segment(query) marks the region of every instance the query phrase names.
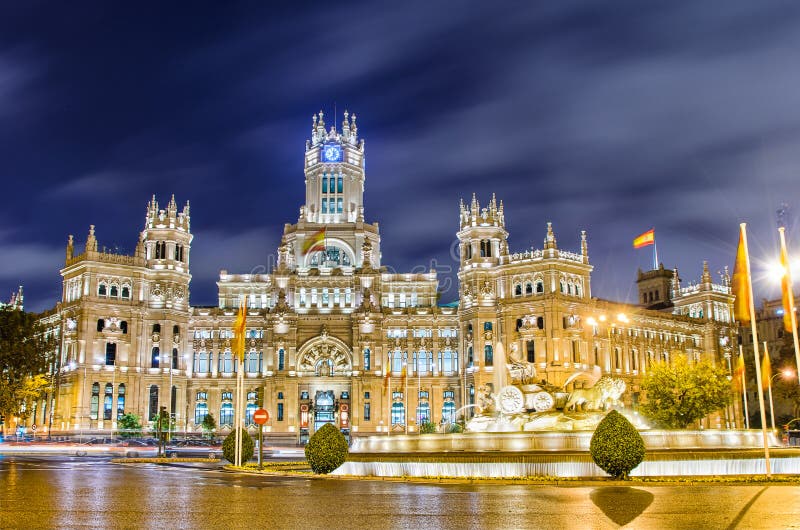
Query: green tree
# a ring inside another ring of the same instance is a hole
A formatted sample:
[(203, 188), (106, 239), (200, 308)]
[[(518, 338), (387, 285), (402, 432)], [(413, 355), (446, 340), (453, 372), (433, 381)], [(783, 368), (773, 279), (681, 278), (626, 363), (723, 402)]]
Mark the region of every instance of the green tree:
[(119, 435), (123, 438), (131, 438), (141, 436), (142, 432), (142, 425), (139, 416), (132, 413), (126, 413), (118, 419), (118, 428), (120, 431)]
[(319, 474), (326, 474), (332, 472), (346, 461), (349, 451), (347, 442), (340, 430), (328, 422), (317, 431), (313, 435), (306, 446), (305, 453), (307, 460), (314, 473)]
[(642, 412), (660, 427), (671, 429), (682, 429), (729, 404), (731, 399), (731, 390), (727, 370), (719, 366), (715, 366), (709, 361), (689, 362), (685, 355), (677, 355), (668, 363), (662, 362), (653, 364), (643, 380), (642, 387), (646, 392), (646, 400), (641, 407)]
[(437, 429), (436, 424), (433, 423), (428, 421), (424, 421), (420, 426), (420, 434), (429, 434), (436, 433)]
[(45, 376), (48, 366), (54, 359), (55, 339), (47, 333), (39, 322), (39, 315), (9, 308), (2, 308), (0, 312), (0, 413), (7, 418), (17, 416), (25, 419), (32, 409), (33, 402), (41, 398), (50, 384), (50, 380)]
[(209, 436), (209, 438), (213, 437), (215, 431), (217, 427), (217, 424), (215, 419), (211, 413), (205, 415), (203, 420), (201, 424), (201, 427), (205, 433)]
[[(254, 456), (255, 444), (253, 440), (246, 430), (240, 428), (240, 436), (242, 440), (242, 449), (241, 460), (242, 464), (246, 463)], [(235, 463), (235, 441), (236, 431), (232, 430), (225, 439), (222, 446), (223, 453), (223, 457), (231, 463)]]
[(602, 469), (617, 479), (626, 479), (630, 471), (639, 465), (645, 456), (645, 448), (643, 439), (633, 425), (621, 414), (612, 409), (598, 425), (592, 437), (590, 444), (590, 452), (594, 462)]

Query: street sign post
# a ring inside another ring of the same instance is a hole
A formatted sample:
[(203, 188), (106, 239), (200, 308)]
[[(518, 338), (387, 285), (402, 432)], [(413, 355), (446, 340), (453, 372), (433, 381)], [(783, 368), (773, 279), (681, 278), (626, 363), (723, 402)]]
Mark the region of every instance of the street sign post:
[(258, 408), (253, 414), (253, 420), (259, 427), (258, 450), (258, 469), (261, 470), (262, 468), (263, 440), (263, 426), (269, 419), (269, 415), (268, 411), (262, 408)]

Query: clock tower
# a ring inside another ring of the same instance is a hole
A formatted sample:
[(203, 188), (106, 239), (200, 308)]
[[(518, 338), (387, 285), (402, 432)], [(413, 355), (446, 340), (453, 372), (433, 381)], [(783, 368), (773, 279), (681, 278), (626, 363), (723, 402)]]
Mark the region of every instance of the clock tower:
[(355, 114), (344, 113), (340, 131), (333, 125), (327, 131), (322, 111), (312, 117), (311, 137), (306, 142), (304, 158), (304, 170), (306, 190), (305, 202), (301, 207), (297, 224), (285, 226), (278, 262), (290, 268), (314, 269), (357, 268), (367, 265), (377, 269), (380, 265), (380, 240), (378, 224), (365, 222), (363, 201), (365, 177), (364, 140), (359, 138)]
[(363, 221), (364, 163), (364, 139), (359, 140), (355, 114), (351, 115), (345, 110), (341, 133), (333, 126), (326, 132), (322, 111), (312, 117), (311, 139), (306, 142), (304, 170), (306, 185), (306, 199), (300, 219), (312, 223), (330, 224)]

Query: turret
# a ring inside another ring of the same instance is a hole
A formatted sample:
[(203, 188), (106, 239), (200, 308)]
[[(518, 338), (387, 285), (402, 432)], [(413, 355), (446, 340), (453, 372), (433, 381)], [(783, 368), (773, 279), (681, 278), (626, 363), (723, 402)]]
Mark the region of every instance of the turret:
[(473, 261), (488, 263), (499, 263), (501, 256), (508, 256), (507, 240), (508, 234), (505, 229), (504, 208), (502, 201), (498, 204), (494, 193), (486, 207), (482, 208), (474, 193), (468, 208), (461, 199), (459, 206), (460, 230), (457, 234), (461, 244), (461, 265)]

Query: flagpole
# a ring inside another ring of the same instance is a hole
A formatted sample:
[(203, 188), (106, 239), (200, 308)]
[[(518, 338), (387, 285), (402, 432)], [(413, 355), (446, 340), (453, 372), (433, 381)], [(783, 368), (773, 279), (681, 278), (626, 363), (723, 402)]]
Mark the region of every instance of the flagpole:
[(760, 356), (758, 344), (756, 316), (753, 297), (752, 284), (750, 270), (750, 263), (746, 232), (746, 223), (740, 223), (741, 234), (744, 248), (748, 301), (748, 308), (753, 339), (754, 354), (759, 403), (760, 411), (762, 434), (765, 456), (765, 466), (767, 478), (771, 478), (771, 470), (769, 450), (766, 426), (766, 417), (762, 383), (761, 379)]
[[(794, 299), (794, 295), (792, 283), (790, 265), (788, 261), (788, 252), (786, 247), (785, 232), (784, 227), (779, 227), (779, 231), (781, 244), (781, 253), (787, 257), (786, 269), (784, 273), (786, 277), (788, 291), (787, 295), (789, 307), (790, 319), (792, 329), (793, 343), (796, 359), (796, 372), (800, 374), (800, 346), (798, 345), (797, 316), (795, 312)], [(798, 377), (798, 384), (800, 384), (800, 375)]]
[[(772, 391), (771, 384), (771, 373), (764, 374), (768, 377), (768, 392), (770, 409), (771, 425), (772, 429), (775, 430), (775, 425), (774, 408)], [(769, 355), (766, 341), (763, 341), (764, 352), (765, 358), (765, 364), (770, 356)]]
[[(745, 425), (746, 429), (750, 429), (749, 418), (748, 404), (746, 386), (746, 373), (744, 370), (741, 376), (742, 386), (742, 394), (744, 406), (745, 420)], [(742, 345), (739, 345), (739, 354), (743, 359)]]
[(658, 268), (658, 259), (657, 246), (654, 229), (653, 230), (653, 239), (654, 257), (653, 270), (657, 270)]

